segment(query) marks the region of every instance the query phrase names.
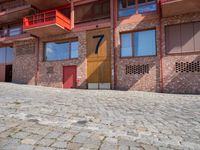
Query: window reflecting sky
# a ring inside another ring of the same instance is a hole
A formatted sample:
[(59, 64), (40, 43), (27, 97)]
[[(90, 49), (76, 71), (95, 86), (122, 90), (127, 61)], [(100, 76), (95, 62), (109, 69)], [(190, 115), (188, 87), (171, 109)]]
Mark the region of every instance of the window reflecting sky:
[(0, 64), (6, 64), (4, 63), (8, 64), (12, 64), (13, 62), (13, 48), (9, 47), (4, 47), (0, 48)]
[[(49, 61), (56, 60), (65, 60), (71, 58), (78, 58), (78, 42), (70, 42), (72, 43), (66, 42), (49, 42), (51, 43), (46, 43), (46, 47), (45, 45), (46, 51), (45, 49), (46, 56), (46, 60), (51, 60)], [(70, 45), (71, 43), (71, 47)]]
[[(121, 55), (122, 57), (133, 56), (151, 56), (156, 55), (156, 31), (154, 30), (146, 30), (148, 31), (143, 31), (131, 33), (126, 33), (121, 35)], [(134, 40), (134, 43), (132, 45), (132, 41)], [(131, 53), (134, 51), (134, 54)], [(133, 38), (134, 36), (134, 39)]]
[(125, 33), (127, 34), (122, 34), (121, 37), (121, 43), (122, 41), (121, 45), (122, 47), (121, 56), (125, 57), (130, 56), (132, 56), (132, 51), (133, 53), (132, 46), (132, 33)]
[(155, 37), (155, 30), (147, 30), (149, 31), (135, 32), (134, 35), (134, 55), (137, 56), (144, 56), (155, 55), (156, 53), (156, 46), (155, 42), (156, 44)]

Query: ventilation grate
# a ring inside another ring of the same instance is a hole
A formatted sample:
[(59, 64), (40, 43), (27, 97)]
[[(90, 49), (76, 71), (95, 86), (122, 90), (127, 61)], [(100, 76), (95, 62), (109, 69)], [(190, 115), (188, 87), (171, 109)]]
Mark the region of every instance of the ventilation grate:
[(126, 74), (146, 74), (147, 73), (148, 75), (149, 71), (149, 64), (144, 64), (146, 65), (126, 65)]
[(26, 41), (24, 42), (20, 42), (16, 43), (15, 47), (16, 51), (16, 54), (17, 56), (29, 54), (34, 54), (35, 52), (35, 43), (33, 42)]
[(47, 74), (52, 74), (54, 72), (54, 68), (52, 67), (47, 67)]
[(190, 62), (192, 63), (186, 62), (176, 62), (175, 66), (176, 64), (176, 70), (177, 74), (179, 72), (200, 72), (200, 61), (196, 61), (194, 62)]

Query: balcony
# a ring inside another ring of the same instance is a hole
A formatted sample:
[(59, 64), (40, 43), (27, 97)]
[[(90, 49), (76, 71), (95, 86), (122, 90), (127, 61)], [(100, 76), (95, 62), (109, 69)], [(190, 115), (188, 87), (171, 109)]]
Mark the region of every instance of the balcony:
[(2, 2), (0, 0), (0, 22), (3, 23), (12, 22), (16, 20), (18, 19), (16, 18), (22, 18), (22, 17), (27, 15), (34, 11), (34, 8), (31, 7), (31, 5), (27, 4), (28, 3), (23, 0), (12, 0), (14, 1)]
[(197, 0), (161, 0), (162, 10), (163, 17), (168, 17), (172, 16), (185, 14), (189, 13), (200, 12), (200, 2)]
[(70, 19), (69, 19), (57, 10), (52, 10), (50, 11), (49, 11), (37, 14), (32, 16), (26, 17), (24, 17), (23, 22), (23, 30), (33, 35), (40, 36), (38, 37), (43, 37), (51, 35), (55, 35), (62, 34), (66, 33), (71, 30), (71, 23)]
[(23, 29), (19, 27), (17, 28), (8, 29), (0, 30), (0, 45), (6, 44), (10, 44), (17, 40), (28, 38), (30, 37), (29, 34), (24, 33), (22, 30)]
[(66, 5), (68, 5), (70, 1), (71, 0), (26, 0), (28, 3), (40, 10), (44, 10), (56, 8)]

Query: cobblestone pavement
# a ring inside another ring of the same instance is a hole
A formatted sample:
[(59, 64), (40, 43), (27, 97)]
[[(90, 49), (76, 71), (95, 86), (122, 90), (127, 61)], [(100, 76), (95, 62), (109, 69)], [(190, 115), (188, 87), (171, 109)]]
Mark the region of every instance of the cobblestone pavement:
[(0, 150), (78, 150), (173, 150), (200, 150), (200, 96), (196, 95), (174, 95), (139, 92), (109, 91), (70, 90), (31, 86), (0, 83)]

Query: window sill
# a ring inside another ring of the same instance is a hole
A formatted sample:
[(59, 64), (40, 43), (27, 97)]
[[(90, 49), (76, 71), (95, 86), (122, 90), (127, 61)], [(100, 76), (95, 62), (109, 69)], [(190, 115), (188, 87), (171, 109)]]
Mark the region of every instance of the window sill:
[(44, 60), (41, 62), (53, 62), (51, 63), (56, 62), (65, 62), (77, 60), (80, 58), (71, 58), (71, 59), (57, 60)]
[(147, 56), (130, 56), (124, 57), (120, 56), (120, 59), (129, 59), (142, 58), (154, 58), (158, 56), (156, 55), (151, 55)]
[(200, 50), (197, 51), (189, 52), (190, 51), (186, 52), (182, 52), (172, 53), (166, 53), (166, 56), (175, 56), (176, 54), (176, 56), (189, 55), (197, 55), (198, 54), (199, 56)]

